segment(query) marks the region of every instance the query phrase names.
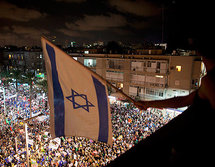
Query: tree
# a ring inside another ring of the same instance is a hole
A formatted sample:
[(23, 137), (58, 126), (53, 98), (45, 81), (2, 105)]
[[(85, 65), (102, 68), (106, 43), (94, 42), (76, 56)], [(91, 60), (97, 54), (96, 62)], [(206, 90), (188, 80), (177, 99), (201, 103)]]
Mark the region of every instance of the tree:
[(13, 79), (15, 79), (16, 91), (17, 93), (18, 91), (18, 82), (21, 82), (22, 78), (22, 76), (23, 72), (21, 70), (17, 69), (12, 69), (10, 72), (10, 77)]
[(12, 79), (10, 77), (10, 72), (6, 70), (4, 70), (0, 72), (0, 79), (2, 83), (3, 88), (4, 87), (7, 87), (10, 81), (11, 83), (12, 81)]
[(48, 88), (47, 79), (45, 78), (43, 79), (38, 79), (36, 84), (37, 84), (38, 87), (46, 94), (47, 94)]

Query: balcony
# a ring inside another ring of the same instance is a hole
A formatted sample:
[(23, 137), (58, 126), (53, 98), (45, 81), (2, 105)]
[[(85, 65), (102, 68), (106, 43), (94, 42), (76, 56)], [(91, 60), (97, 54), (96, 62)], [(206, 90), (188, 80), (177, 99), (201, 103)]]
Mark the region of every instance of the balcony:
[(106, 71), (106, 79), (108, 80), (120, 82), (123, 82), (124, 78), (123, 74), (124, 76), (124, 73), (123, 72), (113, 71)]

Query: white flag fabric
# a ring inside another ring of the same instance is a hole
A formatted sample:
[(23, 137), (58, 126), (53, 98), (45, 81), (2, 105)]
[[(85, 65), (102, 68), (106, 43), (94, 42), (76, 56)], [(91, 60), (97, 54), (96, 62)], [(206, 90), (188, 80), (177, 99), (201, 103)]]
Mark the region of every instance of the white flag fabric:
[(86, 137), (112, 145), (112, 133), (111, 116), (108, 98), (107, 94), (107, 90), (106, 83), (96, 75), (57, 47), (42, 37), (41, 39), (43, 51), (45, 59), (46, 69), (47, 73), (48, 89), (48, 96), (50, 108), (50, 129), (52, 137), (56, 137), (65, 136), (65, 137), (74, 136)]

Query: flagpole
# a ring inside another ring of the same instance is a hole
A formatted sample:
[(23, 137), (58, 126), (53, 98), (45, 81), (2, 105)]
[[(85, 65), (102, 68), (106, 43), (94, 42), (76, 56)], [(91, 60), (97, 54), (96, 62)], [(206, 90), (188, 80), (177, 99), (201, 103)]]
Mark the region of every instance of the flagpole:
[(6, 108), (5, 99), (6, 101), (5, 96), (5, 88), (3, 86), (3, 95), (4, 107), (4, 115), (6, 112)]
[(31, 167), (29, 165), (29, 155), (28, 142), (29, 144), (28, 139), (27, 124), (29, 121), (45, 114), (42, 113), (38, 115), (25, 120), (21, 119), (23, 118), (18, 118), (18, 119), (23, 121), (25, 123), (24, 126), (25, 124), (25, 129), (26, 143), (26, 154), (27, 152), (26, 156), (27, 162), (27, 167)]
[(28, 137), (27, 126), (27, 122), (25, 122), (25, 129), (26, 143), (26, 150), (27, 156), (26, 154), (27, 158), (27, 167), (29, 167), (29, 155), (28, 142)]
[(17, 142), (17, 135), (15, 138), (15, 147), (16, 153), (18, 153)]

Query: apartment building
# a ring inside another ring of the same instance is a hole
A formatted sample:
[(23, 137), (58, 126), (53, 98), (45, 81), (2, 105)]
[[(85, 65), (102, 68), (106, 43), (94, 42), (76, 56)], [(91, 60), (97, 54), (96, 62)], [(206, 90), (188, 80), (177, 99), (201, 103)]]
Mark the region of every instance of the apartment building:
[(24, 50), (22, 52), (22, 50), (20, 51), (4, 51), (3, 54), (3, 65), (7, 67), (9, 69), (13, 69), (13, 68), (22, 70), (23, 71), (30, 70), (34, 70), (38, 72), (39, 73), (44, 73), (45, 71), (45, 66), (43, 58), (43, 54), (41, 50), (28, 51)]
[[(150, 100), (170, 98), (176, 96), (182, 96), (188, 94), (199, 87), (203, 71), (205, 70), (200, 57), (194, 56), (183, 56), (161, 55), (130, 55), (108, 54), (87, 54), (80, 57), (75, 58), (80, 62), (89, 67), (98, 74), (107, 80), (133, 98), (145, 100)], [(114, 90), (109, 89), (114, 93)]]

